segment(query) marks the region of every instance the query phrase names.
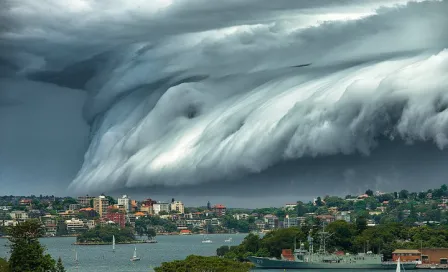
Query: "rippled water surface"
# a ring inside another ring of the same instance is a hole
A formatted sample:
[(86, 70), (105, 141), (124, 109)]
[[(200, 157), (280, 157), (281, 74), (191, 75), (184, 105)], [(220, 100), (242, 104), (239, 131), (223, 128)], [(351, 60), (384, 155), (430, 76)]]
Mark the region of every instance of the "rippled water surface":
[[(136, 262), (132, 262), (129, 260), (133, 253), (134, 245), (117, 245), (114, 253), (111, 246), (76, 246), (72, 245), (76, 238), (46, 238), (40, 240), (47, 247), (47, 251), (55, 258), (61, 257), (68, 272), (125, 272), (129, 271), (138, 272), (146, 272), (153, 271), (152, 267), (155, 267), (166, 261), (182, 259), (191, 254), (207, 256), (211, 256), (216, 254), (216, 248), (222, 245), (238, 245), (244, 238), (246, 234), (233, 234), (233, 243), (225, 243), (224, 240), (229, 236), (217, 234), (215, 235), (210, 235), (213, 244), (201, 244), (202, 236), (198, 235), (184, 236), (157, 236), (158, 244), (136, 244), (137, 252), (142, 261)], [(8, 243), (6, 239), (0, 239), (0, 257), (8, 256), (9, 249), (6, 245)], [(75, 251), (76, 249), (80, 266), (76, 266), (75, 260)], [(276, 271), (284, 271), (282, 270), (263, 270), (263, 272)], [(317, 272), (317, 270), (311, 270), (310, 271)]]

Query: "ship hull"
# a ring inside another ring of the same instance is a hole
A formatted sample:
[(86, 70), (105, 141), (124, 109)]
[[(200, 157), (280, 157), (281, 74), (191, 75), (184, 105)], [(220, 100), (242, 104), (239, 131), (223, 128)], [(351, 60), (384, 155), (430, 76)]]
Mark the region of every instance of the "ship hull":
[[(366, 263), (319, 263), (301, 262), (281, 260), (270, 259), (266, 258), (254, 257), (249, 257), (249, 259), (257, 268), (274, 269), (331, 269), (352, 270), (361, 269), (384, 270), (394, 270), (397, 266), (393, 264), (384, 264), (380, 263), (376, 264)], [(410, 263), (402, 264), (405, 270), (411, 270), (416, 269), (416, 264)]]

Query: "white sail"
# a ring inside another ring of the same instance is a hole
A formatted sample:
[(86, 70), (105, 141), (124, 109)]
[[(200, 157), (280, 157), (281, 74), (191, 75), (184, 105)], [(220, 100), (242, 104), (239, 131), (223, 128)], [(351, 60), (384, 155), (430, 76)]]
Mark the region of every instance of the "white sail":
[(137, 258), (136, 248), (135, 246), (133, 257), (134, 259)]
[(399, 257), (397, 261), (396, 272), (401, 272), (401, 266), (400, 259)]
[(112, 239), (113, 247), (113, 251), (115, 251), (115, 237), (113, 234), (113, 241)]

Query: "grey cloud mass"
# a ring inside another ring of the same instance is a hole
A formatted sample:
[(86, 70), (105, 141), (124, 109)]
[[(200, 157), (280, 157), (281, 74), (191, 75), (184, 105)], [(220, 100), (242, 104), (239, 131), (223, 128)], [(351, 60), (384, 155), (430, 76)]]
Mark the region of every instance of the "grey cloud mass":
[[(46, 101), (60, 99), (72, 108), (45, 108), (60, 120), (66, 120), (66, 128), (73, 132), (69, 138), (59, 133), (62, 143), (47, 146), (56, 151), (65, 146), (69, 150), (64, 180), (70, 180), (70, 192), (95, 193), (105, 191), (206, 196), (259, 197), (265, 195), (284, 195), (309, 196), (333, 190), (338, 194), (362, 191), (368, 187), (386, 190), (406, 185), (418, 189), (424, 185), (441, 183), (447, 172), (443, 166), (447, 159), (448, 131), (448, 1), (232, 1), (141, 1), (101, 0), (43, 1), (7, 0), (2, 3), (0, 14), (0, 71), (6, 80), (15, 80), (17, 96), (11, 101), (11, 88), (0, 91), (0, 108), (4, 114), (12, 114), (16, 104), (29, 98), (18, 82), (23, 82)], [(14, 149), (29, 150), (16, 140), (0, 158), (8, 158)], [(19, 128), (18, 120), (10, 115), (1, 127)], [(60, 156), (55, 154), (46, 161), (50, 164)], [(90, 136), (86, 145), (87, 123), (90, 127)], [(48, 130), (47, 138), (61, 130)], [(83, 161), (79, 160), (79, 152), (85, 153)], [(75, 177), (72, 170), (78, 167), (79, 171)], [(60, 92), (56, 97), (49, 89)]]

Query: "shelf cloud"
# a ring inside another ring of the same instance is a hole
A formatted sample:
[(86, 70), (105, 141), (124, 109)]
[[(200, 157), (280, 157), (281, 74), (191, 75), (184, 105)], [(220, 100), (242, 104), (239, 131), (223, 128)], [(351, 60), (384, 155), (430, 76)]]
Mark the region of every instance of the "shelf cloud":
[[(418, 189), (423, 180), (437, 185), (448, 172), (443, 165), (447, 162), (448, 128), (448, 1), (442, 1), (258, 1), (169, 1), (103, 1), (99, 0), (43, 1), (7, 0), (2, 3), (0, 14), (0, 69), (4, 78), (34, 84), (36, 92), (55, 97), (44, 89), (57, 86), (66, 94), (75, 91), (85, 96), (82, 119), (90, 126), (90, 134), (82, 165), (68, 187), (75, 192), (100, 192), (106, 190), (151, 190), (162, 193), (172, 190), (191, 195), (242, 195), (293, 194), (310, 195), (331, 190), (341, 194), (364, 190), (369, 187), (381, 189), (398, 188), (407, 183)], [(8, 100), (0, 95), (0, 107), (5, 113), (22, 99)], [(86, 128), (77, 121), (66, 123), (73, 130)]]

